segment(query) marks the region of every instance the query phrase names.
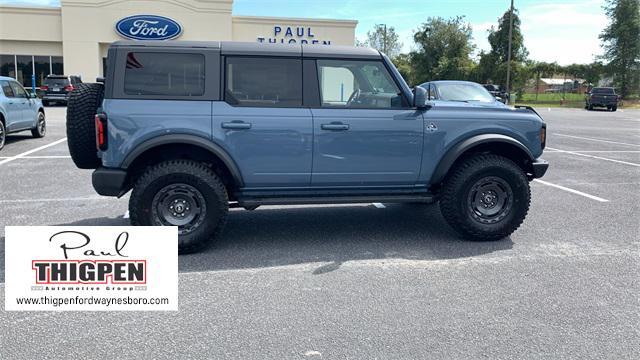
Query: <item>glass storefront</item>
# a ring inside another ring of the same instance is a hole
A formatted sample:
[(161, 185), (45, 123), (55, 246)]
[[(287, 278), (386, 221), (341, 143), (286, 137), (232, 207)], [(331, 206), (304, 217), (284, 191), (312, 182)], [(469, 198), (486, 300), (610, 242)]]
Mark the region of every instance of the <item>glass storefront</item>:
[(39, 88), (42, 84), (47, 75), (52, 74), (63, 75), (63, 57), (59, 56), (44, 56), (18, 55), (0, 54), (0, 76), (6, 76), (14, 78), (30, 91), (32, 84), (32, 74), (36, 74), (36, 87)]

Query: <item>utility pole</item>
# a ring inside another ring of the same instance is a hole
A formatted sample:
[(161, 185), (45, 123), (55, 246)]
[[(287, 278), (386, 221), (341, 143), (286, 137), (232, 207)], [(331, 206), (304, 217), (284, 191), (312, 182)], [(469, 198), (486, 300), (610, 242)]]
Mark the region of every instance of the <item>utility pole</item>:
[(508, 95), (507, 103), (509, 103), (511, 98), (510, 89), (510, 80), (511, 60), (512, 38), (513, 22), (514, 0), (511, 0), (511, 3), (509, 19), (510, 25), (509, 23), (508, 44), (507, 64), (506, 87), (506, 92)]
[(387, 54), (387, 26), (388, 25), (384, 24), (383, 42), (383, 53), (386, 54)]

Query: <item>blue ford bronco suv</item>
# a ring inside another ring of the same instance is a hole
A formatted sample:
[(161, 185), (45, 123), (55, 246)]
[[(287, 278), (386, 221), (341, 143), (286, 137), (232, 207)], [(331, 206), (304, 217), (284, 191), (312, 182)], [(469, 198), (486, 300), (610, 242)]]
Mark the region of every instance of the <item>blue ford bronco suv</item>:
[(438, 203), (447, 222), (463, 236), (472, 240), (494, 240), (506, 237), (518, 228), (528, 212), (530, 201), (529, 180), (543, 176), (549, 164), (540, 158), (545, 146), (546, 126), (540, 116), (530, 108), (443, 106), (429, 100), (423, 87), (409, 88), (389, 59), (378, 51), (365, 48), (311, 45), (290, 45), (229, 42), (140, 42), (120, 41), (108, 48), (106, 77), (97, 83), (79, 84), (68, 99), (67, 130), (70, 153), (77, 167), (94, 170), (92, 178), (94, 188), (100, 195), (120, 197), (132, 190), (128, 206), (132, 225), (170, 225), (179, 227), (179, 249), (182, 253), (195, 251), (210, 243), (222, 231), (230, 206), (252, 210), (261, 205), (285, 204), (386, 203)]

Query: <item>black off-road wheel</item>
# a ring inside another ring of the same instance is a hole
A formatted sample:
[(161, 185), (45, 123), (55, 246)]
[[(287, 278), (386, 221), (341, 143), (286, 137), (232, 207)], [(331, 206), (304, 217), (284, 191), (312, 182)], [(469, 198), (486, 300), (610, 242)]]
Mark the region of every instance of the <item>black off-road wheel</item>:
[(82, 83), (77, 86), (70, 95), (68, 100), (66, 130), (67, 128), (67, 141), (71, 157), (78, 168), (85, 169), (96, 169), (100, 164), (100, 160), (97, 156), (96, 142), (95, 137), (95, 117), (97, 110), (101, 105), (104, 94), (104, 88), (102, 84), (96, 83)]
[(444, 182), (440, 202), (440, 208), (443, 216), (450, 225), (466, 239), (477, 241), (490, 241), (502, 239), (510, 235), (521, 225), (527, 214), (530, 203), (530, 188), (526, 175), (522, 169), (511, 160), (501, 156), (490, 154), (484, 154), (471, 157), (456, 165)]
[(44, 112), (40, 111), (39, 110), (38, 115), (37, 123), (35, 128), (31, 129), (32, 136), (35, 138), (41, 138), (45, 136), (46, 134), (46, 120)]
[(179, 236), (179, 244), (178, 249), (181, 254), (199, 251), (211, 244), (223, 229), (226, 222), (228, 211), (228, 195), (225, 187), (215, 172), (207, 165), (199, 162), (188, 160), (171, 160), (154, 165), (145, 170), (135, 183), (129, 202), (130, 218), (132, 225), (155, 226), (178, 226)]

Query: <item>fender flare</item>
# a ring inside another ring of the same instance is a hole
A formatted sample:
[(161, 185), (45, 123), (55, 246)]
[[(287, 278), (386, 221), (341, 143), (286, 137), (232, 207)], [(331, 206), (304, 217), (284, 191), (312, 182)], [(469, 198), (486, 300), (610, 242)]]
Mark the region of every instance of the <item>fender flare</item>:
[(174, 144), (186, 144), (200, 147), (208, 151), (213, 155), (220, 159), (230, 172), (234, 182), (241, 188), (244, 184), (240, 171), (237, 165), (230, 155), (219, 145), (209, 140), (196, 135), (180, 134), (170, 134), (156, 137), (142, 143), (135, 147), (125, 158), (121, 165), (122, 169), (127, 169), (138, 157), (147, 151), (159, 146)]
[(493, 142), (498, 142), (512, 145), (518, 148), (524, 152), (530, 161), (536, 160), (530, 150), (522, 143), (512, 137), (500, 134), (491, 133), (489, 134), (480, 134), (461, 141), (449, 149), (440, 161), (432, 174), (430, 184), (438, 184), (443, 180), (457, 159), (468, 150), (481, 144)]

